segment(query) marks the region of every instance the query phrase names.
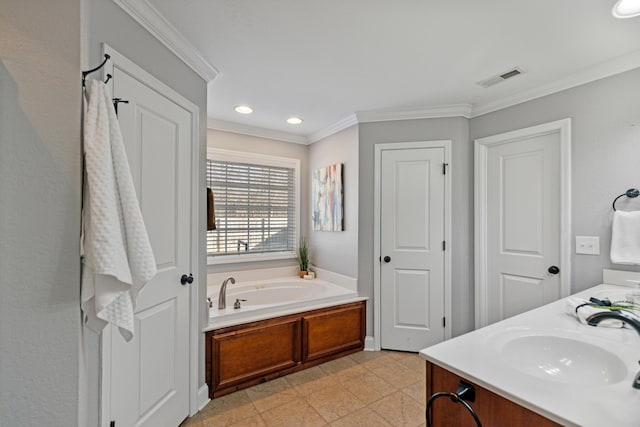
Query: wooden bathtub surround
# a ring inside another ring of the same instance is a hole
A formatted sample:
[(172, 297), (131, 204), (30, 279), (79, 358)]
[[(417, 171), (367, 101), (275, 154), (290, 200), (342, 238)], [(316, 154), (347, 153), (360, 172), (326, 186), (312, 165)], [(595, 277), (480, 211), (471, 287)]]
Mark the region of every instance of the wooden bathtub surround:
[[(461, 379), (475, 387), (475, 401), (470, 404), (478, 416), (483, 426), (498, 427), (502, 426), (517, 427), (556, 427), (560, 425), (536, 413), (452, 373), (437, 365), (426, 361), (426, 394), (427, 402), (431, 395), (437, 392), (455, 392)], [(445, 426), (476, 427), (475, 422), (472, 417), (461, 404), (452, 402), (450, 398), (444, 397), (433, 402), (432, 409), (432, 426), (437, 427)]]
[(366, 301), (356, 302), (259, 321), (214, 330), (206, 333), (206, 379), (209, 386), (209, 397), (214, 398), (323, 363), (343, 356), (363, 350), (366, 324)]

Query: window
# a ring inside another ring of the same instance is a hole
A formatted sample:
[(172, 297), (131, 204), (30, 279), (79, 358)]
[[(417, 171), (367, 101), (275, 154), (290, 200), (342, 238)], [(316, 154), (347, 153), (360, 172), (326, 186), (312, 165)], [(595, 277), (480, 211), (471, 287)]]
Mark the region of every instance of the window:
[(213, 191), (217, 230), (207, 231), (207, 254), (214, 263), (247, 261), (251, 258), (293, 257), (295, 253), (298, 233), (298, 160), (209, 149), (208, 154), (206, 183)]

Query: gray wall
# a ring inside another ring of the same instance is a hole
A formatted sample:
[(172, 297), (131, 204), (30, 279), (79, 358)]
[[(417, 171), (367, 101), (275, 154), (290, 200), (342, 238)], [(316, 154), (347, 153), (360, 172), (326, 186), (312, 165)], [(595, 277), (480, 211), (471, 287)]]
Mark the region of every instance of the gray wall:
[(0, 426), (72, 426), (78, 424), (78, 353), (80, 334), (79, 288), (80, 263), (79, 254), (81, 171), (80, 0), (42, 1), (0, 0), (0, 138)]
[[(310, 247), (312, 263), (321, 268), (350, 277), (356, 278), (358, 274), (358, 179), (359, 169), (358, 126), (353, 126), (349, 128), (315, 143), (310, 146), (310, 166), (309, 175), (316, 169), (338, 163), (343, 163), (343, 178), (344, 214), (343, 231), (339, 232), (315, 231), (309, 231), (306, 235), (310, 236)], [(307, 192), (311, 195), (311, 187)], [(308, 200), (311, 207), (312, 200)]]
[[(576, 235), (600, 236), (601, 256), (572, 255), (572, 292), (576, 292), (602, 282), (602, 268), (640, 271), (637, 267), (613, 266), (609, 260), (612, 213), (611, 204), (614, 198), (632, 187), (640, 188), (640, 68), (631, 71), (584, 85), (475, 118), (470, 120), (470, 140), (569, 117), (572, 119), (572, 249)], [(640, 202), (636, 200), (630, 201), (620, 199), (618, 206), (624, 209), (640, 209)]]
[[(369, 123), (361, 124), (359, 132), (359, 202), (358, 287), (360, 295), (369, 297), (373, 302), (373, 280), (374, 262), (379, 262), (374, 257), (374, 243), (373, 239), (374, 227), (374, 163), (375, 143), (391, 143), (415, 141), (452, 140), (452, 158), (450, 168), (452, 175), (452, 241), (450, 247), (452, 254), (452, 288), (453, 308), (452, 331), (455, 336), (473, 329), (473, 282), (472, 259), (473, 187), (472, 182), (473, 152), (468, 140), (468, 120), (464, 118), (442, 118)], [(367, 335), (373, 335), (373, 311), (370, 303), (367, 313)]]
[[(303, 234), (309, 229), (309, 195), (310, 191), (309, 176), (309, 147), (304, 145), (223, 131), (208, 129), (207, 134), (208, 147), (228, 150), (276, 156), (292, 158), (300, 160), (300, 229)], [(258, 261), (243, 263), (236, 263), (208, 266), (209, 273), (217, 273), (229, 271), (237, 271), (297, 265), (296, 259), (287, 260)]]
[[(206, 141), (206, 112), (207, 108), (206, 89), (206, 82), (144, 29), (111, 0), (83, 0), (83, 15), (89, 22), (82, 22), (89, 36), (88, 49), (88, 56), (91, 66), (101, 62), (101, 43), (105, 42), (132, 61), (199, 107), (200, 163), (198, 172), (201, 191), (198, 206), (200, 214), (199, 228), (201, 241), (199, 243), (199, 271), (193, 273), (196, 279), (200, 300), (206, 300), (206, 202), (205, 179)], [(95, 359), (97, 339), (87, 331), (92, 359), (88, 368), (89, 376), (95, 372)], [(204, 334), (199, 344), (199, 383), (204, 386)], [(87, 405), (92, 405), (97, 393), (97, 386), (93, 378), (89, 377)], [(95, 421), (94, 408), (90, 408), (87, 423), (92, 426)], [(203, 327), (208, 320), (206, 311), (202, 310), (200, 321)], [(98, 77), (100, 73), (95, 73), (93, 77)]]

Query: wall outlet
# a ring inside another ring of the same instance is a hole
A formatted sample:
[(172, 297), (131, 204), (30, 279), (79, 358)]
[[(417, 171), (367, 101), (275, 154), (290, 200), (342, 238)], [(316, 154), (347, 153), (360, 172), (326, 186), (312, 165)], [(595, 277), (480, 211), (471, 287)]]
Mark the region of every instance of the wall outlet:
[(576, 248), (576, 254), (596, 255), (600, 255), (599, 238), (598, 236), (576, 236), (576, 240), (575, 244)]

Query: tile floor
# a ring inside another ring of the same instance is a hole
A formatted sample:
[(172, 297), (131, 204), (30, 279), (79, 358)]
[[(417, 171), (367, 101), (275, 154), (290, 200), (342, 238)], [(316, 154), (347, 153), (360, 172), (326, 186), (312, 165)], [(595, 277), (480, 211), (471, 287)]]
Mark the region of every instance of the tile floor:
[(378, 352), (361, 352), (215, 399), (193, 417), (182, 423), (181, 427), (258, 426), (274, 427), (357, 426), (375, 427), (380, 426), (425, 426), (425, 362), (415, 353), (382, 351)]

